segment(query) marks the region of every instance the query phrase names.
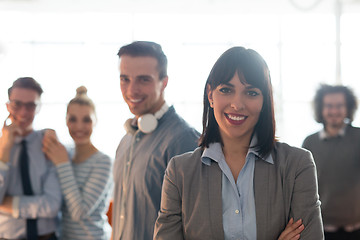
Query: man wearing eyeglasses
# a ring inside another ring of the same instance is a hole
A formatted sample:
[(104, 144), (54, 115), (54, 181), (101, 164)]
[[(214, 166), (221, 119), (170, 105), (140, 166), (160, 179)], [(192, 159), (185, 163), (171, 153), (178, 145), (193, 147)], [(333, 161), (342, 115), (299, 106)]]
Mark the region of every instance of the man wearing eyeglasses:
[(9, 113), (8, 119), (4, 122), (0, 139), (0, 240), (9, 239), (28, 239), (51, 240), (56, 239), (55, 233), (57, 229), (58, 220), (57, 218), (61, 203), (61, 192), (55, 169), (51, 162), (47, 160), (42, 150), (42, 140), (44, 131), (37, 131), (33, 129), (33, 121), (35, 116), (39, 109), (40, 97), (43, 91), (40, 85), (33, 78), (25, 77), (16, 80), (8, 90), (9, 101), (5, 104)]
[(322, 123), (324, 128), (320, 131), (307, 137), (303, 143), (303, 147), (311, 151), (313, 155), (317, 168), (318, 178), (319, 194), (322, 204), (321, 206), (326, 240), (339, 239), (360, 240), (360, 133), (360, 129), (351, 125), (357, 107), (356, 98), (352, 90), (344, 86), (332, 86), (323, 84), (318, 89), (314, 99), (315, 118), (318, 123)]

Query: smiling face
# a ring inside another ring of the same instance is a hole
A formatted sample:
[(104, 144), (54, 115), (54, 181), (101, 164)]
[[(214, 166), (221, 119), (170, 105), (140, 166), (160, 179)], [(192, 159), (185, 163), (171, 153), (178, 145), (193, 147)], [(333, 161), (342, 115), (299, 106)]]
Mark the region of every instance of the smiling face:
[(326, 94), (323, 98), (323, 106), (322, 113), (324, 121), (326, 127), (336, 128), (340, 128), (344, 125), (344, 121), (347, 116), (347, 112), (346, 103), (345, 97), (343, 93), (329, 93), (331, 94)]
[(9, 97), (9, 101), (6, 105), (9, 112), (11, 121), (21, 129), (23, 133), (23, 135), (27, 135), (29, 133), (33, 130), (32, 124), (36, 113), (36, 109), (40, 101), (40, 96), (35, 90), (23, 88), (14, 88), (11, 92)]
[(218, 123), (221, 137), (224, 143), (228, 141), (241, 141), (248, 144), (249, 142), (255, 126), (259, 118), (263, 104), (263, 97), (262, 93), (259, 89), (247, 84), (241, 82), (237, 73), (236, 73), (229, 82), (218, 85), (215, 89), (211, 90), (208, 85), (208, 97), (210, 104), (214, 111), (214, 115), (217, 123)]
[(159, 73), (157, 67), (158, 63), (155, 58), (146, 56), (134, 57), (126, 55), (122, 55), (120, 61), (120, 84), (123, 97), (130, 110), (137, 118), (147, 113), (154, 113), (159, 110), (165, 101), (164, 98), (164, 90), (167, 84), (168, 78), (159, 79)]
[(95, 121), (95, 115), (93, 111), (90, 106), (77, 104), (78, 103), (74, 103), (69, 105), (67, 114), (66, 118), (66, 122), (68, 127), (69, 133), (73, 139), (76, 145), (86, 144), (90, 143), (90, 139), (93, 129)]

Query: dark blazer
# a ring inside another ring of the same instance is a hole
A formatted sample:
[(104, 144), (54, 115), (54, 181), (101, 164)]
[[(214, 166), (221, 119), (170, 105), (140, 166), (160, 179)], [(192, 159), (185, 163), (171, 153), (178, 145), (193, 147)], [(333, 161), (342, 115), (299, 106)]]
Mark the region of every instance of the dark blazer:
[[(302, 149), (291, 147), (283, 143), (277, 143), (272, 153), (274, 165), (260, 160), (256, 160), (254, 178), (254, 188), (256, 215), (257, 239), (262, 240), (277, 239), (292, 216), (296, 220), (302, 218), (305, 228), (301, 234), (301, 239), (310, 239), (319, 240), (324, 239), (319, 197), (317, 191), (316, 168), (311, 153)], [(224, 239), (222, 212), (222, 172), (216, 162), (212, 161), (211, 166), (206, 165), (201, 162), (202, 149), (198, 148), (193, 152), (174, 157), (170, 162), (165, 174), (162, 193), (160, 213), (155, 225), (154, 239), (174, 240), (191, 239), (197, 240)]]

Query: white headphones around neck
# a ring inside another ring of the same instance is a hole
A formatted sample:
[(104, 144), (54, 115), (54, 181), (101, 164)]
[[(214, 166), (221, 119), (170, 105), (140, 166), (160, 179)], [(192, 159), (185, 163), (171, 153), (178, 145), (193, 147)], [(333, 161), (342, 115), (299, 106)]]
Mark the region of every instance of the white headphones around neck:
[(138, 124), (138, 128), (139, 128), (141, 132), (148, 134), (152, 132), (156, 129), (158, 124), (158, 120), (166, 113), (169, 108), (169, 107), (165, 102), (160, 109), (154, 114), (149, 113), (144, 115), (140, 116), (137, 122)]

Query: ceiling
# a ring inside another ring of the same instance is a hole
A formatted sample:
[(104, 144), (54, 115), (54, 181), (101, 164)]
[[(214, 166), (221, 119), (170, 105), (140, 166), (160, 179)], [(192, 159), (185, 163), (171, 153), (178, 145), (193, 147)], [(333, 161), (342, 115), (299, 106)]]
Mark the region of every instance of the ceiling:
[(53, 12), (144, 12), (163, 12), (190, 13), (206, 12), (207, 13), (260, 13), (289, 14), (317, 12), (324, 13), (331, 13), (335, 12), (336, 3), (341, 3), (343, 11), (360, 12), (360, 0), (150, 0), (60, 0), (0, 0), (0, 11)]

